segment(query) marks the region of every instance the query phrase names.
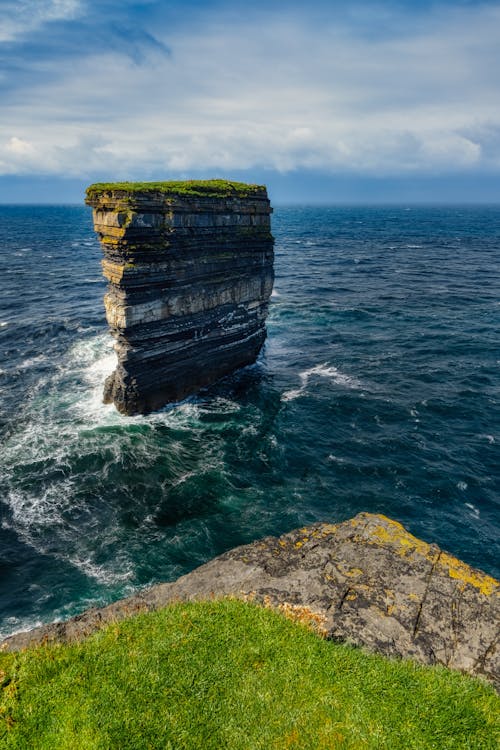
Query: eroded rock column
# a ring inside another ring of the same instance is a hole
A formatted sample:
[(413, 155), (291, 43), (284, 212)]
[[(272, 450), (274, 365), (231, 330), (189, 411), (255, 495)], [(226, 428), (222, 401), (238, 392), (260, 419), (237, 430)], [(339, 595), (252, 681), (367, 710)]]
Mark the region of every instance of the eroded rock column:
[(109, 283), (105, 300), (106, 316), (115, 340), (118, 366), (105, 383), (104, 402), (114, 402), (120, 412), (130, 415), (147, 412), (181, 399), (239, 368), (255, 361), (266, 337), (265, 323), (273, 281), (273, 240), (270, 230), (271, 209), (265, 187), (220, 181), (197, 182), (96, 184), (87, 189), (86, 203), (93, 207), (94, 226), (104, 251), (103, 272)]

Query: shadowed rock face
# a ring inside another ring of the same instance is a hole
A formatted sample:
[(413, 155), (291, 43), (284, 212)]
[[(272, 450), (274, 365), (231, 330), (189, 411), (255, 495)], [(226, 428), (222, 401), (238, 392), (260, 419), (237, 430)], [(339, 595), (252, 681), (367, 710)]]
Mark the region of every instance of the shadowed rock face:
[(239, 368), (255, 361), (266, 337), (265, 322), (273, 281), (273, 240), (270, 230), (270, 204), (264, 187), (217, 181), (204, 182), (94, 185), (88, 188), (86, 202), (93, 207), (94, 226), (104, 251), (103, 272), (109, 283), (105, 300), (106, 316), (115, 340), (118, 365), (104, 386), (104, 402), (114, 402), (119, 411), (129, 415), (149, 412), (169, 402), (177, 401)]
[(108, 622), (142, 611), (156, 609), (178, 600), (186, 601), (226, 596), (248, 599), (289, 612), (310, 613), (326, 637), (359, 645), (388, 656), (409, 657), (426, 664), (440, 664), (475, 675), (482, 675), (500, 689), (500, 656), (498, 624), (500, 620), (500, 585), (498, 581), (472, 568), (443, 551), (412, 536), (399, 524), (382, 516), (363, 513), (339, 525), (319, 524), (293, 531), (278, 538), (271, 537), (231, 550), (172, 583), (160, 584), (102, 609), (93, 609), (65, 623), (58, 623), (13, 636), (0, 647), (11, 651), (48, 640), (66, 641), (81, 638)]

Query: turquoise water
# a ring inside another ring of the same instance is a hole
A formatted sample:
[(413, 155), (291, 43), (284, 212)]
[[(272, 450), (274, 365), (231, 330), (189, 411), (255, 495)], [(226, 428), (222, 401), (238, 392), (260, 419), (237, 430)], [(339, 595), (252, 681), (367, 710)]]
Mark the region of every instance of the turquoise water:
[(0, 630), (3, 635), (34, 624), (68, 616), (89, 606), (107, 602), (150, 583), (174, 578), (233, 546), (319, 520), (340, 521), (362, 510), (384, 513), (404, 523), (409, 530), (493, 574), (499, 576), (499, 430), (500, 208), (491, 207), (406, 207), (277, 208), (272, 221), (276, 244), (276, 277), (265, 348), (258, 362), (196, 397), (147, 417), (124, 418), (100, 402), (104, 376), (113, 369), (114, 356), (104, 320), (99, 248), (85, 207), (0, 207)]

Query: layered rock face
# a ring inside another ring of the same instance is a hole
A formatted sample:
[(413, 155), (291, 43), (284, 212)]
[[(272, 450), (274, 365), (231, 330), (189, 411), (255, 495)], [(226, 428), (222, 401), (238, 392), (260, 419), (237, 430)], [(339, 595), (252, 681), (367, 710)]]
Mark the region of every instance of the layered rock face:
[(500, 648), (498, 624), (500, 620), (500, 585), (498, 581), (470, 567), (442, 550), (411, 535), (398, 523), (383, 516), (362, 513), (352, 519), (337, 525), (321, 523), (293, 531), (278, 538), (271, 537), (231, 550), (172, 583), (160, 584), (102, 609), (93, 609), (66, 622), (45, 626), (30, 632), (14, 635), (0, 646), (3, 650), (13, 650), (49, 640), (69, 641), (84, 637), (103, 625), (145, 610), (153, 610), (172, 602), (231, 596), (258, 602), (302, 619), (310, 617), (328, 638), (350, 642), (389, 656), (409, 657), (426, 664), (439, 664), (484, 677), (500, 689)]
[(265, 187), (215, 180), (196, 182), (95, 184), (87, 189), (86, 203), (93, 207), (94, 226), (104, 251), (103, 272), (109, 283), (105, 300), (106, 316), (115, 340), (118, 366), (105, 384), (104, 402), (114, 402), (120, 412), (130, 415), (149, 412), (167, 403), (179, 400), (239, 368), (255, 361), (266, 337), (265, 322), (273, 281), (273, 240), (270, 230), (271, 209)]

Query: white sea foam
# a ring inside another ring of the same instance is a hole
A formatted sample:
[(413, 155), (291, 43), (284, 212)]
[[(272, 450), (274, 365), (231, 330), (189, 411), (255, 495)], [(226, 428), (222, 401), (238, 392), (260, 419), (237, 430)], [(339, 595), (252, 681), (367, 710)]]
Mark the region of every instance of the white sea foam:
[[(23, 633), (31, 630), (42, 625), (44, 623), (39, 619), (23, 619), (16, 617), (8, 617), (4, 619), (5, 629), (0, 631), (0, 640), (16, 634)], [(55, 622), (56, 620), (50, 620)]]
[(468, 484), (467, 483), (463, 481), (459, 481), (456, 485), (459, 490), (463, 491), (467, 490), (468, 486)]
[(19, 365), (19, 369), (26, 370), (38, 365), (46, 361), (47, 361), (47, 356), (42, 354), (34, 357), (27, 358)]
[(492, 435), (491, 435), (488, 434), (480, 436), (487, 440), (489, 444), (495, 444), (496, 441), (494, 436)]
[(347, 461), (345, 459), (334, 455), (335, 454), (329, 454), (327, 458), (327, 460), (333, 463), (339, 464), (343, 464)]
[(465, 503), (465, 507), (466, 507), (471, 511), (474, 516), (474, 517), (479, 518), (480, 516), (480, 512), (478, 508), (471, 503)]
[[(43, 493), (33, 494), (17, 490), (7, 494), (6, 501), (11, 511), (11, 520), (3, 522), (3, 528), (13, 528), (23, 542), (41, 554), (71, 565), (86, 575), (104, 584), (110, 585), (125, 582), (133, 577), (132, 563), (128, 560), (113, 559), (106, 565), (95, 563), (95, 558), (116, 534), (112, 524), (106, 531), (107, 538), (103, 538), (96, 544), (92, 535), (82, 536), (80, 525), (69, 520), (75, 504), (75, 482), (69, 478), (53, 482)], [(64, 466), (63, 462), (58, 462), (60, 467)]]
[(227, 398), (222, 397), (218, 397), (210, 400), (209, 404), (205, 404), (202, 400), (199, 405), (199, 411), (202, 413), (214, 413), (227, 415), (231, 415), (237, 413), (241, 410), (241, 406), (237, 402)]
[(282, 295), (275, 289), (274, 288), (271, 294), (271, 297), (279, 297)]
[(0, 321), (0, 328), (5, 327), (10, 323), (7, 321)]
[(256, 436), (260, 433), (259, 432), (257, 428), (254, 424), (249, 424), (242, 428), (241, 433), (242, 435), (247, 436)]
[(116, 365), (117, 359), (113, 349), (113, 342), (107, 333), (81, 341), (74, 345), (68, 353), (66, 361), (66, 373), (74, 376), (76, 380), (82, 382), (88, 387), (75, 389), (74, 398), (70, 408), (86, 422), (95, 425), (101, 423), (119, 422), (119, 416), (112, 405), (104, 405), (102, 401), (103, 383), (107, 376), (112, 372)]
[[(24, 421), (18, 430), (12, 433), (3, 446), (0, 464), (0, 473), (6, 471), (5, 478), (11, 477), (12, 468), (25, 466), (28, 472), (38, 472), (36, 464), (58, 467), (56, 471), (67, 475), (65, 467), (69, 467), (75, 454), (83, 456), (87, 450), (92, 453), (98, 438), (80, 441), (81, 430), (111, 422), (118, 422), (120, 418), (113, 406), (102, 405), (102, 379), (110, 363), (108, 337), (99, 336), (76, 345), (60, 362), (56, 370), (48, 373), (31, 389), (27, 403), (30, 414), (30, 421)], [(49, 488), (32, 497), (27, 491), (12, 491), (8, 501), (17, 525), (23, 526), (23, 518), (38, 527), (58, 522), (61, 516), (62, 498), (74, 497), (74, 488), (69, 480), (62, 480), (60, 476), (49, 484)], [(23, 370), (46, 360), (44, 355), (23, 361)], [(92, 400), (96, 402), (92, 411)]]
[(114, 352), (106, 354), (93, 362), (84, 370), (83, 376), (89, 383), (94, 384), (97, 382), (101, 382), (110, 374), (111, 374), (116, 365), (117, 360)]
[(301, 384), (299, 388), (286, 391), (281, 396), (281, 401), (289, 401), (294, 400), (304, 394), (309, 384), (310, 379), (315, 376), (329, 379), (332, 383), (355, 389), (360, 388), (361, 384), (356, 378), (346, 375), (333, 366), (332, 367), (325, 363), (311, 368), (299, 373)]
[(305, 386), (304, 388), (294, 389), (289, 390), (285, 392), (281, 395), (281, 401), (285, 401), (283, 402), (294, 400), (302, 395), (305, 390)]
[[(87, 576), (103, 584), (111, 585), (131, 580), (133, 576), (132, 564), (128, 564), (124, 569), (118, 570), (105, 566), (95, 564), (90, 557), (79, 558), (78, 556), (72, 558), (68, 555), (67, 561), (80, 570)], [(65, 556), (61, 555), (60, 558), (65, 560)]]
[(34, 527), (38, 531), (43, 527), (53, 528), (61, 524), (61, 518), (64, 511), (71, 509), (71, 498), (74, 492), (74, 481), (69, 479), (52, 483), (45, 491), (38, 494), (13, 489), (8, 496), (8, 503), (12, 512), (12, 519), (18, 531), (24, 530), (29, 533), (24, 539), (29, 543), (33, 542), (30, 533)]

